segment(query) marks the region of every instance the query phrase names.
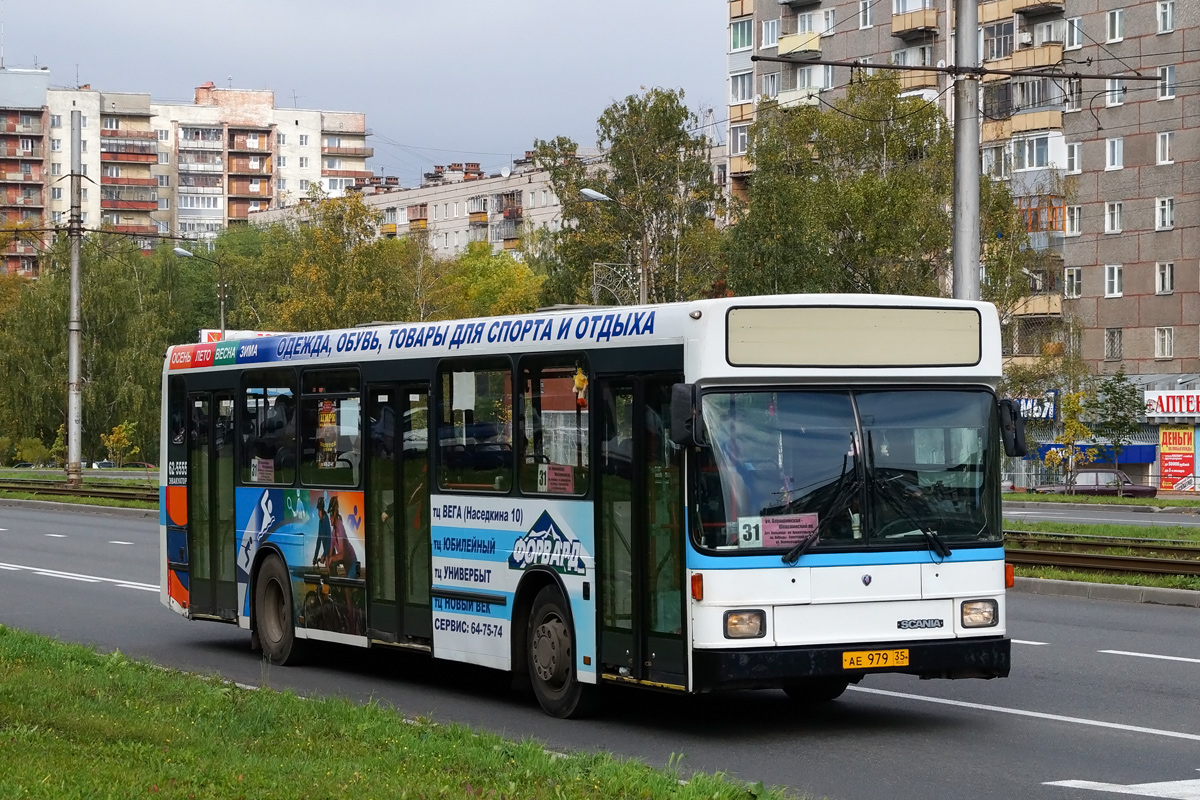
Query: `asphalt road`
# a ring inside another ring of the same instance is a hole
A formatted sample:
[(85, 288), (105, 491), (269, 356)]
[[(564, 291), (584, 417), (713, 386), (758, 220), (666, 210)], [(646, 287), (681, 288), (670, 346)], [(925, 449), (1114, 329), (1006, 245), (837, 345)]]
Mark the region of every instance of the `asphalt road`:
[(1014, 638), (1014, 675), (998, 681), (922, 682), (910, 677), (869, 677), (838, 701), (816, 710), (798, 709), (776, 690), (681, 698), (636, 691), (612, 691), (602, 719), (564, 722), (543, 716), (530, 696), (512, 692), (503, 674), (433, 661), (414, 655), (332, 648), (320, 652), (312, 665), (300, 668), (269, 667), (248, 649), (248, 634), (231, 626), (182, 620), (159, 604), (156, 519), (0, 506), (0, 619), (2, 623), (196, 672), (216, 672), (238, 682), (390, 702), (403, 713), (465, 723), (518, 737), (537, 737), (556, 749), (600, 749), (662, 765), (679, 752), (686, 768), (725, 772), (742, 779), (786, 786), (820, 797), (900, 800), (904, 798), (1096, 798), (1128, 795), (1200, 799), (1200, 614), (1198, 610), (1018, 594), (1009, 595), (1009, 632)]
[[(1104, 505), (1087, 507), (1077, 504), (1006, 502), (1002, 513), (1007, 520), (1050, 521), (1086, 524), (1105, 524), (1147, 526), (1173, 526), (1200, 527), (1200, 513), (1187, 513), (1129, 508), (1116, 505)], [(1200, 512), (1200, 509), (1191, 509), (1190, 512)]]

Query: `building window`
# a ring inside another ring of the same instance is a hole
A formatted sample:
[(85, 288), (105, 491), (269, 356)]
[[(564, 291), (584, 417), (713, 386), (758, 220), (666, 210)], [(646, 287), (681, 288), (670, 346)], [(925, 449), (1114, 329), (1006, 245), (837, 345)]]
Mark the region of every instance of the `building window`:
[(103, 166), (102, 172), (104, 177), (115, 178), (119, 178), (121, 175), (121, 169), (120, 165), (115, 165), (109, 164)]
[(303, 157), (303, 156), (299, 158), (299, 166), (301, 169), (308, 168), (309, 164), (309, 157)]
[(1114, 10), (1110, 10), (1107, 15), (1107, 41), (1112, 42), (1121, 41), (1123, 38), (1123, 9), (1118, 9)]
[(781, 73), (777, 72), (762, 75), (762, 95), (767, 98), (774, 98), (778, 96), (781, 77)]
[(299, 188), (301, 192), (307, 191), (310, 187), (310, 181), (305, 179), (300, 179), (299, 184)]
[(50, 150), (53, 152), (60, 152), (62, 149), (62, 140), (53, 138), (50, 141)]
[(821, 86), (822, 90), (828, 90), (834, 88), (834, 66), (830, 64), (821, 66), (822, 75)]
[(51, 221), (56, 224), (63, 222), (63, 211), (51, 211)]
[(50, 120), (50, 127), (55, 128), (62, 128), (62, 119), (61, 115), (51, 115)]
[(1018, 140), (1014, 140), (1014, 169), (1021, 170), (1047, 167), (1048, 159), (1048, 135)]
[(1104, 356), (1105, 360), (1120, 360), (1122, 357), (1122, 328), (1107, 328), (1105, 331), (1105, 345)]
[(168, 141), (169, 139), (170, 131), (166, 129), (156, 129), (156, 136), (158, 141)]
[(1158, 33), (1165, 33), (1173, 31), (1175, 27), (1175, 0), (1160, 0), (1157, 5), (1157, 9)]
[(1167, 230), (1174, 227), (1175, 217), (1175, 205), (1174, 198), (1161, 198), (1156, 198), (1156, 230)]
[(859, 10), (858, 14), (859, 22), (859, 29), (871, 28), (873, 24), (873, 5), (878, 0), (859, 0)]
[(169, 198), (158, 198), (157, 203), (158, 210), (169, 210)]
[(780, 19), (765, 20), (762, 25), (762, 37), (761, 48), (777, 47), (780, 28)]
[(1106, 140), (1106, 170), (1118, 170), (1123, 168), (1123, 138), (1117, 137), (1115, 138), (1110, 138)]
[(62, 175), (62, 164), (59, 162), (51, 162), (51, 175)]
[(836, 9), (831, 8), (822, 10), (822, 35), (825, 36), (833, 35), (836, 24)]
[(169, 233), (169, 227), (168, 222), (164, 221), (157, 221), (156, 224), (157, 229), (157, 233), (161, 235), (165, 235)]
[(286, 191), (287, 186), (286, 185), (286, 179), (281, 178), (277, 180), (277, 189), (282, 192), (282, 191)]
[(306, 146), (308, 143), (309, 136), (306, 134), (299, 134), (299, 146)]
[(1012, 166), (1011, 154), (1007, 146), (1002, 145), (982, 148), (982, 172), (995, 179), (1005, 179), (1009, 176)]
[(1082, 21), (1082, 17), (1075, 17), (1066, 19), (1064, 49), (1068, 50), (1081, 48), (1083, 44)]
[(1068, 143), (1066, 146), (1066, 172), (1069, 174), (1077, 174), (1082, 172), (1082, 143)]
[(1120, 233), (1122, 229), (1121, 224), (1122, 209), (1123, 203), (1119, 202), (1107, 202), (1105, 216), (1105, 233)]
[(1105, 267), (1105, 297), (1110, 298), (1122, 297), (1123, 292), (1123, 266), (1119, 264), (1107, 264)]
[(1063, 101), (1065, 113), (1076, 112), (1082, 110), (1082, 83), (1081, 79), (1068, 79), (1064, 82), (1063, 89)]
[(1012, 20), (1005, 22), (1001, 22), (983, 27), (983, 48), (982, 53), (984, 60), (993, 60), (1006, 58), (1012, 55), (1014, 26)]
[(730, 51), (734, 52), (753, 48), (753, 18), (744, 18), (732, 22), (730, 26)]
[(158, 175), (157, 178), (157, 185), (160, 187), (168, 187), (170, 184), (170, 175)]
[(1157, 262), (1156, 267), (1156, 294), (1171, 294), (1174, 290), (1174, 266), (1173, 262)]
[(1157, 145), (1156, 160), (1157, 164), (1169, 164), (1173, 163), (1173, 132), (1160, 132), (1157, 136)]
[(1155, 359), (1166, 359), (1173, 358), (1173, 327), (1155, 327)]
[(249, 181), (249, 193), (261, 193), (261, 183), (259, 179), (253, 179)]
[(163, 152), (159, 152), (157, 155), (157, 164), (169, 164), (169, 153)]
[(814, 33), (814, 14), (811, 12), (798, 14), (796, 18), (796, 26), (798, 34)]
[(753, 102), (754, 77), (753, 72), (745, 72), (736, 74), (730, 76), (731, 96), (731, 103), (736, 104)]
[(257, 156), (251, 156), (248, 161), (248, 168), (254, 170), (259, 170), (261, 167), (261, 158)]
[(1120, 78), (1108, 78), (1106, 81), (1106, 88), (1105, 103), (1106, 107), (1113, 107), (1122, 105), (1125, 89), (1124, 81)]
[(32, 175), (32, 164), (27, 161), (20, 163), (20, 170), (21, 174), (27, 176)]
[(287, 165), (287, 161), (286, 156), (279, 155), (281, 156), (277, 156), (277, 166), (280, 168), (285, 168)]
[(735, 156), (746, 155), (748, 148), (748, 134), (749, 126), (743, 125), (730, 127), (730, 155)]
[(277, 133), (277, 145), (286, 145), (286, 133)]
[(120, 123), (119, 118), (113, 117), (102, 117), (102, 129), (113, 130), (119, 129)]
[(332, 170), (341, 169), (341, 162), (340, 158), (327, 158), (326, 161), (326, 168)]
[(1081, 234), (1082, 206), (1076, 205), (1067, 207), (1066, 212), (1065, 229), (1064, 233), (1068, 236), (1077, 236)]
[(1075, 299), (1081, 297), (1081, 291), (1082, 267), (1069, 267), (1064, 270), (1064, 297), (1068, 299)]
[(88, 127), (88, 119), (87, 115), (81, 115), (80, 120), (80, 128), (84, 128)]
[(1158, 88), (1158, 100), (1174, 99), (1176, 90), (1175, 66), (1162, 66), (1158, 68), (1158, 75), (1159, 79)]
[(62, 198), (63, 191), (61, 187), (51, 187), (51, 200), (61, 200)]

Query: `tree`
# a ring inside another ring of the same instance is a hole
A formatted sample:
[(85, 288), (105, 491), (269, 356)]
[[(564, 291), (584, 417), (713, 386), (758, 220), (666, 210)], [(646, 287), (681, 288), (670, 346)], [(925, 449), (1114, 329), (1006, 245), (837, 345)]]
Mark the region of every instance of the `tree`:
[[(720, 203), (719, 187), (713, 181), (709, 156), (711, 142), (700, 132), (699, 118), (684, 105), (682, 90), (653, 88), (610, 105), (597, 120), (597, 145), (606, 155), (592, 170), (576, 157), (577, 144), (566, 137), (535, 142), (535, 164), (548, 171), (551, 185), (562, 206), (564, 219), (574, 221), (556, 234), (558, 258), (545, 264), (554, 268), (546, 273), (544, 302), (591, 302), (592, 267), (594, 263), (626, 264), (635, 297), (639, 266), (645, 260), (647, 296), (650, 302), (668, 302), (696, 296), (716, 278), (716, 251), (711, 219)], [(579, 194), (586, 187), (611, 198), (610, 202), (589, 202)]]
[(1058, 447), (1049, 449), (1042, 460), (1048, 469), (1060, 469), (1063, 473), (1067, 494), (1074, 494), (1074, 477), (1078, 469), (1093, 461), (1095, 456), (1095, 448), (1083, 444), (1092, 437), (1092, 432), (1084, 420), (1086, 412), (1084, 407), (1090, 403), (1087, 390), (1064, 392), (1060, 397), (1060, 409), (1063, 430), (1054, 440)]
[[(1095, 431), (1108, 440), (1112, 449), (1114, 469), (1119, 467), (1119, 458), (1123, 449), (1130, 444), (1141, 428), (1140, 418), (1146, 413), (1141, 393), (1120, 368), (1117, 373), (1098, 378), (1095, 392), (1090, 396), (1087, 410)], [(1118, 495), (1123, 494), (1123, 485), (1118, 485)]]
[(533, 274), (528, 266), (518, 261), (508, 252), (494, 253), (488, 242), (474, 242), (451, 264), (448, 275), (454, 299), (449, 306), (450, 317), (458, 318), (526, 313), (536, 309), (543, 279)]
[(17, 459), (28, 462), (36, 466), (41, 466), (47, 462), (50, 456), (49, 451), (45, 444), (38, 437), (25, 437), (18, 442), (17, 447)]
[(107, 452), (108, 457), (118, 468), (122, 466), (126, 458), (139, 453), (139, 448), (133, 444), (136, 428), (136, 423), (125, 421), (114, 427), (109, 435), (101, 434), (101, 440)]

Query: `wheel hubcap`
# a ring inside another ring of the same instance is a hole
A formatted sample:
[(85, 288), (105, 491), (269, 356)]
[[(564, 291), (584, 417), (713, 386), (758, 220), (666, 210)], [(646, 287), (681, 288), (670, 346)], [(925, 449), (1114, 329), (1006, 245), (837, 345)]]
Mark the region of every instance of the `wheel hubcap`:
[(544, 618), (542, 622), (535, 628), (531, 651), (531, 657), (535, 672), (539, 679), (554, 689), (561, 688), (567, 681), (571, 660), (570, 640), (565, 625), (561, 619), (556, 616), (551, 615)]

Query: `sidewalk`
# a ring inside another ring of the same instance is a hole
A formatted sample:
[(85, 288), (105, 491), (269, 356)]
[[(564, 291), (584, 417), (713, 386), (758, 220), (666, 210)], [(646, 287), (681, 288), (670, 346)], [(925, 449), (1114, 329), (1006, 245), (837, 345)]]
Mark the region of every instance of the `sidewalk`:
[(1200, 591), (1059, 580), (1017, 577), (1012, 591), (1022, 593), (1154, 604), (1200, 608)]
[[(1061, 508), (1069, 510), (1117, 510), (1131, 512), (1200, 515), (1200, 507), (1134, 505), (1110, 503), (1079, 503), (1044, 501), (1032, 499), (1037, 496), (1018, 493), (1008, 493), (1003, 496), (1003, 507), (1008, 508), (1037, 508), (1042, 509)], [(1182, 495), (1187, 499), (1198, 499), (1197, 495), (1190, 493), (1171, 493)]]

